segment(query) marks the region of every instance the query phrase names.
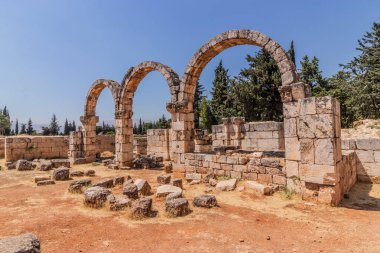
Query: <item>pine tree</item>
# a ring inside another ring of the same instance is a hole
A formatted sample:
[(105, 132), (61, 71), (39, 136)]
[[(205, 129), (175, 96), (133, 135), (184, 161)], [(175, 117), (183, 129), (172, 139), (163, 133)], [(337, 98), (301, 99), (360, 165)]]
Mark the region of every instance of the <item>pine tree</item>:
[(69, 135), (71, 129), (70, 128), (69, 123), (67, 119), (67, 117), (64, 124), (64, 132), (63, 130), (64, 135)]
[(26, 124), (24, 123), (21, 124), (21, 129), (20, 134), (26, 134)]
[(228, 97), (228, 92), (230, 80), (228, 74), (228, 70), (223, 67), (222, 61), (221, 60), (215, 70), (215, 75), (211, 94), (212, 94), (211, 104), (211, 108), (213, 113), (220, 123), (222, 118), (227, 116), (226, 113), (226, 109), (230, 107)]
[(318, 58), (314, 56), (312, 60), (310, 61), (308, 56), (306, 55), (302, 58), (301, 65), (301, 80), (310, 85), (314, 96), (325, 96), (329, 87), (328, 88), (328, 83), (327, 79), (322, 76), (322, 72), (319, 67), (319, 60)]
[(8, 130), (11, 128), (11, 123), (8, 115), (7, 117), (7, 114), (2, 114), (5, 113), (0, 110), (0, 135), (8, 135), (10, 134), (10, 130), (8, 134)]
[(288, 52), (289, 57), (293, 62), (296, 68), (295, 50), (294, 46), (294, 42), (292, 39), (290, 46), (290, 48)]
[(26, 133), (29, 135), (32, 135), (34, 132), (33, 126), (31, 118), (29, 118), (27, 125)]
[(17, 135), (19, 134), (19, 124), (18, 119), (16, 119), (15, 126), (15, 132), (14, 130), (16, 136)]
[(200, 126), (200, 106), (205, 88), (199, 83), (199, 80), (197, 80), (195, 93), (194, 96), (193, 111), (194, 109), (194, 120), (195, 128), (199, 128)]
[(50, 135), (58, 135), (59, 133), (60, 127), (59, 125), (55, 114), (54, 113), (51, 119), (51, 121), (49, 125), (49, 129)]

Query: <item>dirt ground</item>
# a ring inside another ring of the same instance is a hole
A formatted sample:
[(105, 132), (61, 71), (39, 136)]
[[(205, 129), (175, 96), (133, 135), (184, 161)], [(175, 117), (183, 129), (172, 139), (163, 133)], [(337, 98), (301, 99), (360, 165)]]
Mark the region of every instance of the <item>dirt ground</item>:
[[(128, 211), (112, 212), (106, 209), (94, 210), (83, 206), (83, 196), (79, 194), (71, 194), (66, 191), (71, 181), (59, 182), (55, 185), (36, 187), (33, 181), (34, 175), (46, 175), (50, 172), (32, 171), (28, 172), (8, 171), (3, 169), (0, 173), (0, 237), (20, 234), (26, 232), (33, 232), (40, 238), (43, 252), (197, 252), (380, 252), (380, 185), (357, 184), (350, 193), (349, 199), (345, 199), (340, 207), (331, 207), (316, 205), (294, 197), (290, 200), (280, 193), (268, 197), (258, 196), (246, 187), (243, 191), (225, 192), (214, 192), (221, 207), (210, 209), (204, 209), (191, 206), (193, 212), (185, 217), (169, 218), (165, 216), (164, 201), (153, 196), (153, 208), (158, 211), (157, 217), (138, 221), (131, 220), (128, 215)], [(112, 171), (102, 166), (80, 165), (74, 169), (96, 169), (97, 176), (92, 178), (93, 182), (116, 175), (131, 175), (133, 179), (142, 178), (149, 180), (154, 192), (157, 187), (156, 176), (163, 172), (152, 170)], [(184, 194), (190, 201), (207, 188), (203, 185), (189, 185), (185, 183)], [(113, 192), (120, 192), (121, 188), (116, 188)], [(244, 186), (244, 182), (239, 182), (239, 186)], [(0, 164), (4, 165), (4, 160), (0, 160)]]

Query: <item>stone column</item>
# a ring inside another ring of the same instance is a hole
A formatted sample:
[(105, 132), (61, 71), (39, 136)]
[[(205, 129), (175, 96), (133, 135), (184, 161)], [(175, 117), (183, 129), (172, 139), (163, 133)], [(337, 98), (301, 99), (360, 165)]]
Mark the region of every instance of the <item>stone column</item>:
[(90, 116), (82, 116), (81, 115), (80, 120), (83, 126), (83, 145), (84, 159), (85, 157), (87, 163), (93, 162), (96, 161), (95, 142), (96, 142), (95, 137), (96, 139), (96, 123), (99, 121), (99, 117), (92, 115)]
[(85, 162), (84, 155), (84, 147), (83, 132), (81, 126), (79, 130), (80, 131), (74, 131), (70, 132), (69, 139), (69, 147), (68, 156), (70, 160), (71, 164), (75, 164), (79, 161), (78, 160), (84, 159)]
[(234, 130), (231, 123), (231, 118), (222, 118), (223, 130), (224, 135), (225, 133), (225, 140), (223, 140), (223, 146), (230, 146), (231, 144), (231, 138), (230, 136), (232, 131), (233, 134), (233, 130)]
[(232, 141), (232, 145), (236, 146), (240, 148), (241, 148), (242, 136), (242, 132), (241, 127), (245, 122), (245, 118), (243, 117), (232, 117), (231, 120), (233, 129), (233, 133), (232, 137), (230, 134), (230, 138)]
[(287, 187), (292, 189), (301, 194), (304, 199), (314, 199), (320, 202), (336, 205), (340, 201), (342, 193), (340, 191), (339, 184), (340, 176), (336, 166), (341, 159), (340, 120), (340, 110), (339, 103), (335, 98), (329, 97), (309, 97), (309, 89), (304, 83), (298, 83), (279, 88), (283, 99), (284, 121), (285, 153), (286, 165)]
[(121, 110), (115, 113), (115, 131), (116, 129), (115, 138), (115, 160), (116, 164), (120, 167), (125, 167), (132, 166), (133, 160), (133, 132), (132, 111), (125, 111)]

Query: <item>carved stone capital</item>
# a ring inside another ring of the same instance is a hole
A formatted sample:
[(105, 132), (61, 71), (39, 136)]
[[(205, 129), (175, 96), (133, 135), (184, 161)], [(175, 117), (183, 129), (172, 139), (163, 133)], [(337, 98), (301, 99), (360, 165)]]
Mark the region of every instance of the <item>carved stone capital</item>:
[(192, 111), (188, 108), (188, 101), (186, 100), (181, 100), (183, 101), (175, 102), (170, 102), (166, 104), (166, 108), (168, 112), (173, 113), (181, 112), (182, 113), (188, 113)]

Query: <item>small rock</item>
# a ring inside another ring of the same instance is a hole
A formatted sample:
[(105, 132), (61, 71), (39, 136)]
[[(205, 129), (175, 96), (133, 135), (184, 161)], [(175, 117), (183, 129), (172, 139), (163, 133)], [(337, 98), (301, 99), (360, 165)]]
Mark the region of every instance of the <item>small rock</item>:
[(164, 197), (170, 194), (171, 193), (181, 193), (182, 195), (182, 189), (178, 187), (171, 185), (169, 185), (165, 184), (167, 185), (162, 185), (158, 187), (157, 186), (156, 196), (159, 197)]
[(102, 161), (102, 164), (105, 166), (109, 166), (107, 165), (113, 164), (114, 160), (112, 159), (106, 159)]
[(33, 166), (32, 162), (25, 160), (18, 160), (16, 164), (16, 170), (20, 171), (33, 170)]
[(52, 177), (54, 180), (59, 181), (69, 180), (70, 178), (69, 168), (64, 167), (60, 167), (53, 170), (53, 174)]
[(49, 176), (37, 176), (34, 178), (34, 182), (37, 183), (40, 181), (49, 180), (52, 178)]
[(169, 184), (171, 179), (171, 176), (169, 175), (161, 175), (157, 177), (157, 182), (160, 184)]
[(180, 198), (182, 197), (182, 193), (178, 192), (174, 192), (169, 194), (166, 196), (166, 201), (172, 200), (173, 199)]
[(173, 179), (171, 183), (172, 185), (180, 188), (183, 189), (183, 184), (182, 179)]
[(85, 174), (87, 176), (95, 176), (95, 170), (87, 170)]
[(76, 180), (70, 183), (72, 184), (69, 185), (73, 185), (78, 184), (83, 186), (87, 186), (91, 185), (91, 180), (89, 179), (83, 179), (79, 180)]
[(192, 211), (189, 208), (189, 204), (187, 199), (183, 198), (176, 198), (174, 199), (173, 199), (166, 201), (165, 207), (165, 211), (173, 217), (177, 217), (186, 215)]
[(62, 167), (70, 168), (70, 163), (69, 159), (53, 159), (51, 160), (53, 168), (57, 168)]
[(119, 166), (115, 164), (110, 164), (109, 163), (108, 168), (114, 170), (119, 170)]
[(272, 190), (271, 187), (259, 183), (254, 181), (246, 181), (246, 185), (251, 188), (255, 191), (263, 195), (270, 195), (272, 194)]
[(201, 181), (199, 180), (193, 180), (188, 184), (191, 185), (200, 184)]
[(152, 199), (150, 198), (142, 198), (138, 200), (137, 200), (132, 204), (131, 213), (132, 218), (139, 219), (146, 217), (150, 217), (152, 214), (152, 209), (151, 211), (152, 203)]
[(97, 186), (93, 186), (85, 190), (84, 195), (84, 201), (85, 205), (86, 205), (93, 208), (98, 208), (103, 207), (103, 206), (107, 199), (107, 196), (111, 194), (111, 192), (109, 189), (102, 187)]
[(217, 201), (215, 196), (211, 195), (202, 195), (194, 198), (193, 203), (194, 206), (201, 207), (211, 208), (212, 207), (217, 206)]
[(186, 173), (185, 178), (188, 182), (190, 182), (194, 180), (199, 180), (199, 182), (202, 178), (202, 175), (199, 173)]
[(129, 198), (134, 199), (138, 199), (138, 189), (136, 185), (132, 183), (128, 184), (124, 184), (123, 191), (123, 195), (125, 195)]
[(53, 180), (44, 180), (37, 182), (37, 186), (39, 186), (50, 185), (55, 184), (55, 181)]
[(70, 185), (68, 189), (68, 192), (73, 193), (82, 193), (83, 191), (82, 189), (83, 185), (77, 184), (72, 184), (74, 185)]
[(86, 164), (87, 162), (86, 158), (76, 158), (72, 163), (73, 165)]
[(206, 193), (210, 193), (214, 190), (211, 188), (207, 188), (203, 191)]
[(244, 239), (239, 239), (239, 242), (244, 242)]
[(107, 178), (109, 179), (103, 179), (100, 181), (94, 184), (93, 186), (98, 186), (107, 188), (111, 188), (114, 187), (114, 180), (111, 178)]
[(126, 179), (122, 176), (117, 176), (119, 177), (115, 177), (113, 180), (113, 184), (114, 186), (119, 185), (123, 185), (123, 184), (125, 180)]
[(213, 172), (209, 173), (207, 175), (203, 176), (201, 182), (204, 183), (209, 183), (210, 179), (214, 179), (215, 176)]
[(70, 176), (73, 177), (83, 177), (85, 173), (82, 171), (74, 171), (70, 173)]
[(271, 237), (269, 236), (268, 235), (266, 239), (268, 240), (271, 240)]
[(12, 170), (16, 169), (16, 163), (18, 162), (12, 162), (14, 163), (10, 162), (7, 162), (6, 165), (8, 170)]
[(168, 163), (170, 164), (164, 166), (164, 169), (165, 173), (172, 173), (172, 168), (173, 170), (172, 163)]
[(231, 191), (235, 189), (237, 183), (237, 179), (233, 178), (235, 179), (231, 179), (218, 182), (216, 186), (216, 189), (220, 191)]
[(218, 181), (218, 180), (211, 178), (210, 178), (208, 183), (210, 184), (208, 185), (215, 187), (217, 185)]
[(143, 179), (135, 179), (137, 180), (133, 183), (137, 186), (138, 191), (141, 195), (146, 196), (150, 194), (151, 188), (151, 187), (147, 181)]
[(112, 194), (112, 198), (109, 198), (110, 210), (113, 211), (118, 211), (126, 209), (126, 208), (131, 206), (132, 201), (128, 198), (125, 196), (113, 196)]
[(8, 237), (0, 239), (0, 252), (5, 253), (40, 253), (40, 243), (38, 239), (34, 234), (30, 233), (28, 233), (17, 236)]

